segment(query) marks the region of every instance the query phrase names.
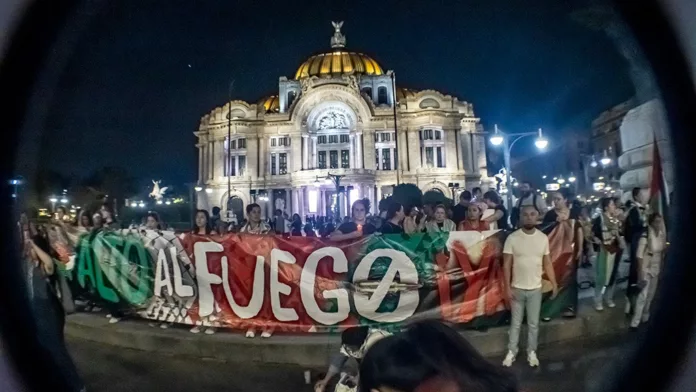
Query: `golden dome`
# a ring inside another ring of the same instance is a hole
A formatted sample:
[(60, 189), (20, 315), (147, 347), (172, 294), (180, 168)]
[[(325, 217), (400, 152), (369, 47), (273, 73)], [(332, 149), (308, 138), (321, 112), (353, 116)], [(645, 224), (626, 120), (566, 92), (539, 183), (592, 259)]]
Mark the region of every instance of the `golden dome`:
[(367, 55), (360, 53), (338, 50), (332, 52), (324, 53), (312, 56), (300, 65), (295, 75), (295, 79), (297, 80), (314, 76), (326, 76), (339, 75), (352, 72), (369, 75), (383, 75), (384, 71), (376, 61)]
[(265, 97), (261, 99), (258, 103), (263, 105), (266, 112), (267, 113), (277, 113), (280, 111), (280, 107), (279, 100), (277, 95), (273, 95), (271, 96)]

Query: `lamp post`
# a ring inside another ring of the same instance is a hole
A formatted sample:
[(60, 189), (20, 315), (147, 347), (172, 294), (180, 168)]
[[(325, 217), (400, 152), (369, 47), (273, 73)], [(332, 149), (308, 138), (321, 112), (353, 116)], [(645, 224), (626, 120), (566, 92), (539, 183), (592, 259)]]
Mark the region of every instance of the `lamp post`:
[(504, 164), (506, 172), (506, 187), (508, 190), (506, 197), (507, 201), (507, 208), (510, 209), (512, 205), (512, 173), (510, 165), (510, 158), (511, 150), (517, 141), (529, 136), (536, 136), (535, 145), (539, 150), (545, 149), (548, 145), (548, 140), (543, 135), (541, 127), (537, 132), (509, 133), (504, 133), (499, 130), (496, 123), (494, 134), (490, 137), (490, 141), (494, 146), (498, 146), (502, 144), (504, 155)]
[(335, 212), (336, 218), (340, 218), (340, 183), (341, 179), (345, 177), (345, 175), (340, 175), (328, 173), (327, 175), (327, 179), (331, 181), (335, 185), (336, 199), (336, 203)]
[(229, 215), (229, 200), (231, 196), (231, 141), (231, 128), (232, 120), (231, 109), (232, 93), (234, 86), (235, 81), (233, 79), (229, 85), (228, 94), (228, 111), (227, 118), (228, 116), (227, 127), (227, 153), (225, 167), (227, 178), (227, 199), (226, 203), (225, 210)]

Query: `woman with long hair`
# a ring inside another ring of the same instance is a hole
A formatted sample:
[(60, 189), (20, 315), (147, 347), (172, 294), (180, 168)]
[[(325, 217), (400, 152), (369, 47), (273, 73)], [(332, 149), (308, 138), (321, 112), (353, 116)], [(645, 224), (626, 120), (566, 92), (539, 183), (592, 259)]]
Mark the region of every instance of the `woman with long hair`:
[(210, 217), (208, 211), (201, 209), (197, 209), (194, 220), (194, 226), (191, 231), (192, 234), (203, 235), (215, 235), (219, 234), (212, 228)]
[(447, 218), (447, 211), (445, 205), (439, 204), (433, 209), (433, 219), (426, 223), (426, 231), (430, 233), (449, 232), (457, 230), (453, 221)]
[(412, 324), (404, 332), (380, 339), (369, 348), (360, 364), (358, 391), (363, 392), (401, 392), (424, 391), (453, 392), (516, 392), (518, 388), (515, 376), (504, 369), (489, 362), (463, 337), (455, 330), (439, 321), (429, 320)]
[(423, 231), (425, 226), (426, 218), (424, 214), (422, 214), (416, 206), (411, 206), (413, 207), (408, 208), (408, 213), (405, 217), (403, 221), (403, 228), (405, 233), (410, 235), (411, 234), (418, 233)]
[(485, 231), (490, 229), (488, 222), (481, 220), (482, 214), (479, 203), (470, 203), (467, 209), (467, 214), (466, 219), (459, 224), (458, 231)]
[[(579, 210), (576, 208), (571, 208), (570, 193), (567, 189), (562, 188), (552, 194), (552, 198), (553, 208), (545, 214), (542, 222), (545, 224), (558, 223), (573, 220), (574, 244), (573, 250), (574, 250), (572, 266), (574, 281), (577, 276), (577, 269), (583, 255), (584, 241), (585, 237), (582, 224), (579, 219)], [(562, 317), (571, 318), (575, 317), (578, 304), (578, 293), (576, 284), (570, 284), (568, 288), (571, 294), (572, 302), (562, 313)], [(548, 322), (551, 318), (545, 316), (541, 319)]]
[(161, 227), (160, 218), (157, 212), (153, 211), (149, 211), (146, 216), (145, 227), (146, 229), (151, 230), (159, 230), (163, 229)]
[[(211, 224), (210, 216), (207, 210), (199, 209), (196, 212), (194, 220), (194, 226), (192, 229), (191, 234), (198, 235), (217, 235), (216, 231), (212, 229)], [(217, 328), (213, 327), (206, 327), (202, 325), (194, 325), (190, 330), (191, 333), (197, 334), (201, 332), (210, 335), (215, 334)]]
[(292, 215), (291, 228), (291, 235), (294, 236), (302, 236), (302, 227), (303, 227), (300, 215), (296, 213)]
[(82, 391), (84, 387), (65, 345), (64, 339), (65, 311), (58, 297), (56, 285), (58, 271), (47, 239), (36, 234), (25, 242), (25, 256), (31, 272), (29, 282), (31, 303), (37, 328), (37, 336), (43, 347), (50, 351), (65, 377), (72, 386), (71, 391)]
[(102, 204), (100, 211), (103, 219), (103, 229), (118, 229), (119, 227), (115, 217), (114, 210), (112, 206), (108, 201)]
[(351, 209), (352, 216), (350, 221), (343, 223), (330, 235), (329, 239), (332, 241), (341, 241), (359, 238), (365, 235), (373, 234), (376, 230), (374, 226), (366, 220), (369, 202), (364, 199), (359, 199), (354, 202)]
[(598, 312), (603, 310), (603, 302), (606, 301), (607, 306), (611, 308), (616, 307), (613, 300), (614, 284), (615, 263), (619, 262), (617, 255), (621, 250), (623, 246), (622, 238), (620, 234), (620, 222), (616, 216), (616, 207), (613, 198), (606, 197), (602, 199), (600, 203), (602, 212), (593, 222), (593, 240), (598, 246), (599, 250), (595, 268), (596, 272), (595, 285), (595, 308)]

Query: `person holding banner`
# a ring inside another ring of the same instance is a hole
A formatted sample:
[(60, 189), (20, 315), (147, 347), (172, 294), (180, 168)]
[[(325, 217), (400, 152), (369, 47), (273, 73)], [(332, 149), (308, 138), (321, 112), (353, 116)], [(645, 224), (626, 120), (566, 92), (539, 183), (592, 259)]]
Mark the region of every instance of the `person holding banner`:
[(458, 230), (461, 231), (485, 231), (490, 230), (489, 223), (485, 221), (481, 220), (482, 212), (480, 208), (479, 203), (472, 203), (468, 205), (467, 215), (467, 219), (463, 220), (459, 225)]
[(625, 246), (623, 239), (620, 234), (620, 221), (616, 216), (616, 208), (614, 200), (609, 197), (604, 197), (600, 202), (602, 213), (593, 220), (593, 228), (594, 242), (599, 245), (599, 252), (596, 261), (595, 270), (596, 274), (595, 281), (595, 310), (600, 311), (604, 310), (603, 303), (605, 300), (607, 305), (611, 309), (616, 306), (613, 300), (615, 273), (616, 269), (614, 264), (618, 261), (617, 256)]
[(636, 255), (638, 274), (638, 287), (640, 291), (636, 299), (635, 310), (630, 325), (632, 329), (638, 328), (641, 322), (645, 323), (649, 321), (651, 303), (655, 294), (666, 247), (666, 232), (662, 216), (658, 213), (652, 213), (648, 218), (648, 228), (643, 233), (638, 241)]
[(370, 223), (366, 221), (366, 216), (369, 203), (364, 199), (359, 199), (354, 202), (351, 209), (352, 219), (351, 221), (343, 223), (330, 235), (329, 240), (334, 241), (341, 241), (360, 238), (364, 235), (373, 234), (377, 229)]
[[(190, 234), (199, 235), (217, 235), (218, 233), (212, 229), (211, 224), (210, 216), (207, 210), (200, 209), (196, 211), (195, 218), (195, 225)], [(190, 332), (196, 334), (200, 333), (202, 330), (206, 334), (210, 335), (215, 334), (217, 328), (213, 327), (208, 327), (207, 329), (201, 325), (196, 325), (190, 329)]]
[(445, 206), (439, 203), (434, 209), (434, 218), (428, 221), (425, 226), (426, 232), (431, 233), (448, 232), (455, 231), (456, 227), (453, 221), (447, 218), (447, 212)]
[(405, 217), (404, 209), (403, 205), (397, 202), (392, 201), (387, 209), (386, 221), (384, 222), (380, 228), (380, 231), (384, 234), (397, 234), (405, 232), (401, 225)]
[(490, 208), (494, 210), (493, 214), (482, 219), (490, 224), (496, 223), (497, 229), (502, 230), (506, 230), (509, 228), (508, 219), (508, 214), (507, 210), (503, 204), (501, 199), (497, 192), (492, 190), (486, 192), (483, 196), (483, 200), (487, 205)]
[(510, 367), (517, 356), (520, 330), (525, 311), (527, 316), (528, 334), (528, 344), (527, 349), (529, 366), (539, 367), (539, 361), (536, 353), (543, 288), (543, 282), (542, 277), (545, 272), (551, 285), (552, 299), (558, 294), (558, 288), (552, 263), (550, 259), (549, 239), (545, 234), (536, 228), (539, 217), (539, 213), (534, 205), (523, 205), (520, 212), (522, 228), (509, 235), (505, 241), (503, 253), (504, 273), (504, 284), (507, 298), (511, 308), (511, 325), (509, 333), (508, 352), (503, 362), (503, 366)]
[(255, 203), (253, 203), (246, 206), (247, 222), (241, 227), (239, 231), (240, 233), (257, 234), (266, 234), (271, 231), (271, 227), (267, 223), (262, 221), (261, 216), (261, 209), (259, 205)]

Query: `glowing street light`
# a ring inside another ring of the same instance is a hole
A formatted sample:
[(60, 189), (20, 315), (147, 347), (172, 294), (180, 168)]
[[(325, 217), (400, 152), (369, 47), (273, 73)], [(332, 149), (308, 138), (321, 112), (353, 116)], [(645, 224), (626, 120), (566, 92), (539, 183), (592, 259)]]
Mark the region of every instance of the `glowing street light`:
[(499, 131), (497, 124), (494, 127), (494, 133), (490, 138), (491, 145), (492, 144), (496, 146), (500, 145), (504, 142), (504, 138), (502, 134)]
[(574, 183), (576, 181), (576, 177), (571, 173), (568, 179), (569, 182)]
[(604, 154), (602, 158), (600, 159), (600, 163), (605, 166), (609, 165), (610, 164), (612, 160), (611, 159), (608, 155), (607, 150), (604, 150)]
[(209, 194), (213, 193), (213, 190), (210, 188), (206, 188), (205, 191), (208, 195)]
[(137, 205), (141, 208), (144, 208), (145, 206), (144, 202), (141, 202)]
[(63, 205), (64, 204), (68, 203), (68, 199), (66, 198), (61, 198), (60, 201)]
[(563, 177), (559, 177), (561, 178), (558, 178), (557, 182), (560, 184), (564, 184), (566, 181)]
[(536, 140), (535, 141), (535, 145), (538, 149), (542, 150), (546, 148), (549, 144), (548, 139), (545, 138), (542, 133), (542, 129), (540, 127), (538, 130), (538, 135)]
[(165, 203), (166, 205), (170, 205), (171, 203), (171, 201), (166, 201)]
[[(544, 136), (540, 127), (537, 132), (507, 133), (501, 132), (496, 124), (494, 128), (494, 132), (489, 139), (492, 145), (497, 146), (502, 146), (504, 154), (504, 165), (506, 176), (506, 188), (511, 190), (513, 186), (512, 181), (512, 174), (510, 160), (511, 151), (515, 143), (525, 137), (530, 136), (536, 136), (535, 141), (535, 145), (539, 150), (543, 150), (548, 146), (549, 142)], [(512, 207), (512, 192), (508, 191), (506, 194), (506, 199), (508, 208)]]
[(200, 186), (195, 186), (194, 189), (196, 192), (200, 192), (204, 189)]
[(157, 199), (156, 204), (161, 205), (163, 203), (162, 200), (158, 200)]
[(592, 168), (596, 168), (598, 165), (598, 163), (594, 155), (592, 157), (592, 162), (591, 160), (590, 165)]
[(129, 205), (133, 208), (134, 208), (138, 206), (138, 203), (134, 202), (133, 202)]

